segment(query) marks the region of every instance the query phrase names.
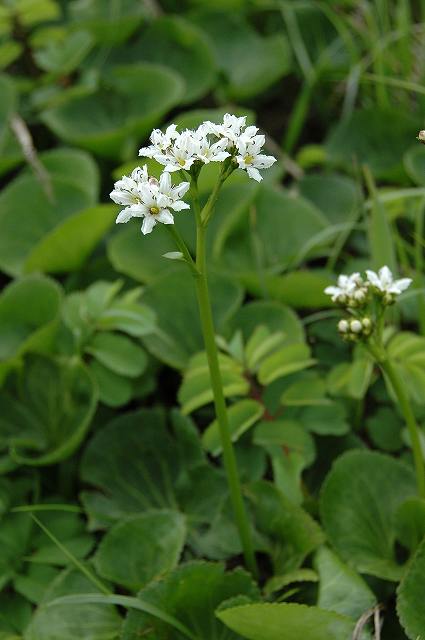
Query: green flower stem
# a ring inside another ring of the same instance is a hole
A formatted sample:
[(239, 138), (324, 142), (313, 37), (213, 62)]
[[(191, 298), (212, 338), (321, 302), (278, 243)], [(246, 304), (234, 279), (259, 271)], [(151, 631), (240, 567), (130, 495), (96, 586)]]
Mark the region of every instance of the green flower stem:
[(219, 427), (223, 453), (223, 457), (232, 504), (246, 564), (253, 575), (257, 576), (257, 569), (249, 522), (242, 495), (241, 487), (234, 450), (231, 438), (226, 406), (215, 338), (215, 333), (207, 279), (205, 249), (205, 240), (206, 230), (204, 226), (198, 224), (197, 241), (197, 250), (196, 263), (199, 274), (195, 280), (196, 285), (199, 309), (204, 341), (208, 360), (216, 414)]
[(418, 492), (421, 497), (425, 499), (425, 475), (424, 464), (419, 433), (419, 429), (403, 382), (387, 357), (379, 358), (378, 362), (380, 367), (389, 380), (397, 399), (402, 413), (405, 419), (408, 429), (413, 453), (417, 482)]

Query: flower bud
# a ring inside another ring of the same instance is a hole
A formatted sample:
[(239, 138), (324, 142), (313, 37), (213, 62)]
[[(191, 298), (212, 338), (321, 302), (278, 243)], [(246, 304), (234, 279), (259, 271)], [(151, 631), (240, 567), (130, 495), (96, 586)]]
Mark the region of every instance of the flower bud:
[(152, 185), (159, 185), (159, 181), (154, 176), (150, 176), (148, 180), (148, 183)]
[(425, 130), (420, 130), (422, 131), (419, 131), (417, 138), (421, 143), (425, 144)]
[(363, 328), (362, 323), (360, 320), (355, 319), (350, 322), (350, 331), (355, 334), (359, 334), (361, 333)]
[(338, 330), (339, 332), (344, 334), (348, 332), (349, 330), (349, 324), (347, 320), (343, 319), (341, 319), (338, 323)]

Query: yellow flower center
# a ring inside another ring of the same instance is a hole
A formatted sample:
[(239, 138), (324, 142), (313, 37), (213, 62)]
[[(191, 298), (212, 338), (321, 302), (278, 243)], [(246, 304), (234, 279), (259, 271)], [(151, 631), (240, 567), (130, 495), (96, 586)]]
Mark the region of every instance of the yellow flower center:
[(245, 165), (246, 164), (252, 164), (254, 157), (251, 155), (247, 154), (244, 158)]
[(159, 214), (160, 210), (158, 207), (154, 206), (150, 208), (150, 213), (153, 215), (155, 215)]
[(180, 166), (184, 166), (185, 165), (185, 161), (184, 159), (180, 159), (179, 158), (178, 163)]

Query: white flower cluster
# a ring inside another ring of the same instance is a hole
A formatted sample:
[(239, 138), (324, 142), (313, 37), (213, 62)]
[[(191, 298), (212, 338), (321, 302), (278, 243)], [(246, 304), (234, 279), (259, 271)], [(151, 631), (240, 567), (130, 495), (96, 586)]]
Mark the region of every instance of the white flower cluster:
[(330, 286), (325, 289), (325, 293), (331, 296), (332, 301), (337, 303), (346, 308), (350, 315), (346, 318), (341, 319), (338, 323), (338, 331), (345, 340), (354, 342), (361, 338), (366, 338), (371, 335), (373, 329), (379, 322), (379, 313), (376, 306), (376, 302), (382, 307), (394, 303), (397, 296), (410, 286), (412, 281), (408, 278), (395, 280), (389, 268), (385, 265), (377, 273), (366, 269), (366, 278), (362, 277), (360, 273), (356, 272), (350, 275), (340, 275), (337, 282), (337, 286)]
[(412, 281), (410, 278), (405, 278), (394, 280), (393, 274), (387, 266), (383, 266), (377, 273), (370, 270), (366, 270), (366, 278), (362, 277), (358, 271), (350, 275), (341, 275), (338, 277), (337, 286), (327, 286), (324, 293), (331, 296), (332, 301), (340, 304), (344, 306), (352, 307), (361, 306), (367, 302), (368, 292), (370, 288), (382, 296), (383, 304), (392, 304), (395, 300), (396, 296), (400, 294), (409, 287)]
[(238, 117), (226, 113), (221, 124), (205, 121), (195, 130), (186, 130), (179, 133), (175, 124), (168, 126), (164, 133), (156, 128), (150, 136), (151, 146), (139, 150), (139, 155), (154, 159), (165, 167), (159, 181), (148, 175), (147, 166), (137, 167), (130, 176), (124, 176), (116, 182), (110, 196), (114, 202), (125, 207), (119, 214), (116, 223), (126, 223), (133, 217), (143, 217), (142, 234), (149, 234), (157, 223), (174, 224), (173, 211), (180, 211), (191, 207), (180, 199), (186, 194), (190, 186), (189, 182), (182, 182), (176, 186), (172, 185), (170, 173), (181, 170), (190, 171), (196, 162), (199, 166), (213, 162), (223, 162), (228, 159), (242, 169), (246, 170), (249, 176), (258, 181), (263, 180), (259, 170), (270, 167), (277, 159), (261, 153), (265, 140), (264, 136), (258, 134), (258, 128), (254, 126), (246, 126), (246, 117)]
[(116, 223), (126, 223), (133, 217), (142, 217), (143, 221), (141, 229), (143, 234), (149, 234), (158, 221), (164, 224), (174, 224), (174, 219), (171, 210), (178, 211), (191, 208), (188, 204), (181, 200), (188, 190), (190, 186), (188, 182), (183, 182), (176, 186), (172, 186), (170, 174), (165, 172), (161, 176), (159, 181), (152, 177), (148, 176), (147, 166), (145, 164), (142, 168), (138, 167), (133, 171), (130, 177), (124, 176), (114, 184), (114, 189), (110, 194), (111, 199), (116, 203), (125, 207), (118, 215)]
[(150, 146), (139, 149), (139, 155), (154, 159), (164, 166), (164, 170), (168, 172), (183, 170), (189, 171), (196, 162), (207, 164), (211, 162), (221, 162), (230, 158), (254, 180), (261, 181), (262, 177), (259, 170), (271, 167), (276, 160), (273, 156), (264, 155), (261, 150), (265, 143), (265, 136), (258, 134), (258, 128), (254, 126), (246, 126), (246, 116), (240, 117), (230, 114), (225, 114), (222, 123), (218, 124), (208, 121), (203, 122), (197, 129), (178, 132), (176, 125), (170, 125), (164, 133), (155, 128), (150, 137)]

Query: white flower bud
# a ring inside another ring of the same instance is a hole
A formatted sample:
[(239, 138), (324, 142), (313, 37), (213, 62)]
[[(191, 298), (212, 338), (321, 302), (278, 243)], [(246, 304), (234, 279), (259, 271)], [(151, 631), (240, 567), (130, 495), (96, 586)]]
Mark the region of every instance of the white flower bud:
[(341, 319), (338, 323), (338, 331), (341, 333), (347, 333), (349, 329), (349, 324), (347, 320), (343, 319)]
[(419, 131), (417, 138), (420, 142), (425, 144), (425, 130), (420, 130), (422, 131)]
[(365, 301), (366, 297), (366, 292), (363, 290), (365, 289), (358, 289), (354, 291), (353, 296), (356, 302), (361, 303), (362, 303)]
[(355, 319), (350, 322), (350, 328), (351, 332), (357, 334), (361, 333), (361, 332), (363, 328), (361, 321)]
[(371, 328), (372, 324), (370, 318), (366, 317), (362, 319), (362, 323), (363, 327), (365, 330), (369, 330)]

